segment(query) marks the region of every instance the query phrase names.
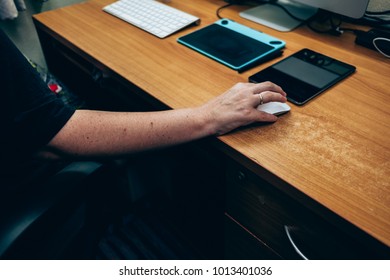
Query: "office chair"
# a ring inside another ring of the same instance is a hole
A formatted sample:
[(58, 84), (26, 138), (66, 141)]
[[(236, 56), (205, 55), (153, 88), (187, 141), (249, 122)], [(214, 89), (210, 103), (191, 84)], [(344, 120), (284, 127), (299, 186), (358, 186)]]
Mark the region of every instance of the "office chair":
[(108, 169), (103, 164), (95, 162), (75, 162), (66, 166), (60, 171), (39, 186), (32, 186), (31, 191), (22, 196), (7, 197), (5, 203), (0, 204), (0, 259), (93, 259), (93, 248), (97, 242), (99, 235), (104, 229), (104, 210), (107, 191), (105, 184), (112, 186), (112, 178), (115, 182), (115, 177), (107, 176)]

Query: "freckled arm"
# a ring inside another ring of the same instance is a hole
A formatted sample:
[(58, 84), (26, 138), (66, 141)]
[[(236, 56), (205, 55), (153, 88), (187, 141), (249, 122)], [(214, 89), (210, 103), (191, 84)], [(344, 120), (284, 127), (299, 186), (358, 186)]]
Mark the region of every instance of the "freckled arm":
[(68, 122), (60, 131), (40, 153), (41, 156), (48, 157), (104, 157), (130, 154), (136, 152), (149, 150), (174, 145), (193, 140), (213, 134), (212, 130), (203, 116), (199, 109), (182, 109), (165, 111), (140, 113), (95, 111), (89, 110), (77, 110)]

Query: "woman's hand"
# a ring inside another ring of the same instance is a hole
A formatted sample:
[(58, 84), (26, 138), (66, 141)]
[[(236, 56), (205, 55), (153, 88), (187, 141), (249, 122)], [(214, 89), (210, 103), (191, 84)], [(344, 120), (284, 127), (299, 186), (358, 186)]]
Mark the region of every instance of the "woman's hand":
[(209, 120), (210, 124), (213, 124), (213, 129), (216, 135), (221, 135), (241, 126), (248, 125), (255, 122), (273, 122), (277, 120), (277, 117), (262, 111), (257, 110), (257, 106), (261, 104), (273, 101), (280, 102), (287, 102), (286, 95), (282, 88), (271, 82), (264, 82), (259, 84), (247, 83), (239, 83), (235, 85), (230, 89), (221, 95), (211, 100), (202, 106), (200, 108)]

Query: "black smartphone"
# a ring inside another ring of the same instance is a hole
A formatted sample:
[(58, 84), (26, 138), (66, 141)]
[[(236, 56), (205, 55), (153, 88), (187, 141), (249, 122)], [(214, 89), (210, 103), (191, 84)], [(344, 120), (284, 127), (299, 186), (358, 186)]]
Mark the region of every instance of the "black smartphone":
[(258, 83), (266, 81), (271, 81), (280, 86), (286, 91), (288, 100), (293, 103), (299, 105), (303, 105), (338, 82), (342, 80), (356, 71), (356, 67), (319, 53), (309, 49), (303, 49), (290, 56), (249, 77), (249, 82)]

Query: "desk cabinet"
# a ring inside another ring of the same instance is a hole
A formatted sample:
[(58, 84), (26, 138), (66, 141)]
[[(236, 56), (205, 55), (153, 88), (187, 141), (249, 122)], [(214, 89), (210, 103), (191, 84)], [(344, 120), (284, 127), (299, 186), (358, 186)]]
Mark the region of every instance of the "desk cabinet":
[[(373, 259), (389, 258), (389, 255), (367, 245), (351, 236), (303, 206), (251, 172), (234, 163), (229, 163), (227, 169), (227, 192), (226, 196), (227, 218), (230, 224), (227, 228), (230, 232), (234, 227), (230, 223), (236, 223), (235, 232), (242, 232), (232, 237), (228, 234), (228, 243), (242, 244), (241, 252), (237, 253), (238, 249), (227, 246), (227, 255), (234, 254), (249, 257), (283, 259)], [(251, 244), (243, 243), (241, 237), (244, 233), (252, 240)], [(259, 252), (253, 253), (253, 248), (257, 248)], [(241, 230), (236, 229), (241, 226)]]

